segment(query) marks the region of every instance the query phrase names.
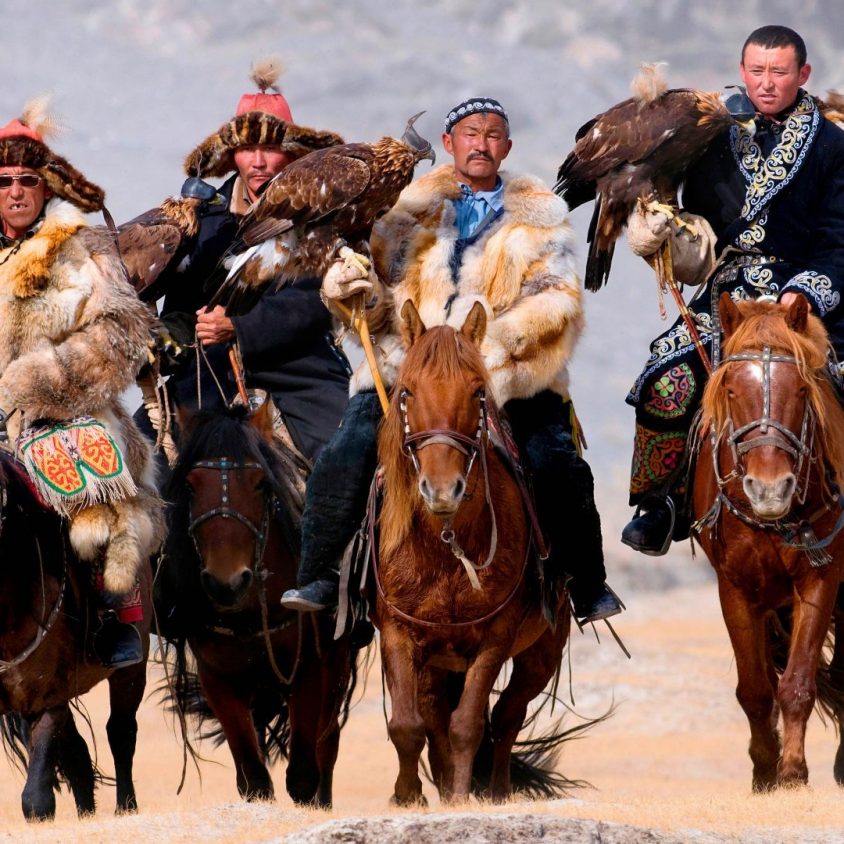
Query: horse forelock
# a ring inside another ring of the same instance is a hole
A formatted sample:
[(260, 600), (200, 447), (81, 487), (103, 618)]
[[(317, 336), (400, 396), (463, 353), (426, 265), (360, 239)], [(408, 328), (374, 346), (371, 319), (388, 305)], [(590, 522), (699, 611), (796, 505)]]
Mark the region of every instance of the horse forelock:
[[(844, 413), (826, 369), (830, 345), (827, 333), (820, 319), (810, 313), (805, 331), (797, 332), (788, 327), (782, 307), (768, 303), (746, 302), (739, 305), (744, 318), (725, 343), (722, 351), (723, 357), (770, 348), (772, 352), (791, 356), (797, 361), (797, 371), (807, 390), (806, 397), (817, 421), (816, 447), (841, 480), (844, 476)], [(732, 363), (720, 365), (710, 378), (702, 396), (701, 432), (722, 431), (729, 420), (729, 410), (724, 382)]]
[[(471, 340), (449, 326), (436, 326), (425, 331), (408, 350), (399, 373), (388, 411), (379, 429), (378, 444), (379, 463), (383, 466), (387, 492), (379, 521), (384, 552), (389, 553), (399, 546), (408, 534), (414, 512), (421, 507), (411, 462), (403, 452), (404, 434), (403, 420), (400, 407), (402, 388), (412, 385), (414, 395), (419, 395), (427, 388), (436, 387), (440, 389), (446, 384), (468, 383), (476, 379), (487, 383), (488, 376), (479, 350)], [(466, 391), (466, 400), (471, 399), (471, 393)]]

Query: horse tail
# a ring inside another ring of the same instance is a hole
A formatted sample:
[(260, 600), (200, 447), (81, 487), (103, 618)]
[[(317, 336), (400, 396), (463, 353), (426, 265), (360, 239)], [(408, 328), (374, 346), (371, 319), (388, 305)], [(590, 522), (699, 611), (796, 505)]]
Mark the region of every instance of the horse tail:
[[(816, 674), (816, 709), (823, 723), (828, 718), (837, 724), (844, 715), (844, 666), (835, 664), (833, 658), (835, 651), (836, 615), (844, 612), (844, 587), (839, 587), (837, 605), (831, 617), (829, 631), (821, 653)], [(774, 667), (778, 676), (782, 675), (787, 665), (791, 639), (792, 621), (791, 607), (782, 607), (772, 615), (769, 624), (769, 640)], [(838, 645), (844, 654), (844, 641)]]
[[(537, 718), (547, 705), (553, 702), (560, 702), (553, 693), (547, 692), (543, 702), (526, 720), (522, 730), (527, 730), (527, 735), (515, 742), (510, 761), (510, 775), (512, 791), (528, 799), (554, 799), (567, 796), (572, 789), (592, 787), (588, 781), (568, 778), (557, 770), (557, 764), (564, 745), (567, 741), (576, 739), (609, 716), (612, 710), (594, 719), (583, 719), (581, 723), (571, 727), (563, 728), (564, 717), (560, 718), (539, 735), (533, 735), (533, 729)], [(484, 715), (484, 733), (474, 761), (472, 791), (475, 796), (482, 799), (489, 796), (493, 764), (493, 744), (489, 706)], [(451, 710), (456, 707), (463, 690), (465, 675), (461, 673), (450, 673), (447, 682), (447, 693)]]
[[(0, 719), (0, 739), (5, 755), (18, 771), (25, 775), (28, 767), (28, 752), (29, 728), (27, 722), (19, 713), (10, 712), (3, 715)], [(57, 780), (54, 784), (54, 789), (58, 790)]]

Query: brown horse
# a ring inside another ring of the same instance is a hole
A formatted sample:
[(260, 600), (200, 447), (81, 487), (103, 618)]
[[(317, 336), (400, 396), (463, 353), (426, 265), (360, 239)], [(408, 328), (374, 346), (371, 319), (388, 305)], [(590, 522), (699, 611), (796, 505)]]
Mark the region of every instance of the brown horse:
[[(330, 807), (332, 799), (332, 776), (338, 750), (341, 714), (344, 719), (356, 676), (353, 653), (346, 641), (333, 643), (331, 620), (299, 616), (278, 606), (282, 592), (296, 584), (298, 529), (291, 516), (296, 507), (290, 479), (293, 456), (273, 441), (271, 407), (268, 401), (249, 414), (243, 407), (200, 413), (190, 421), (166, 496), (173, 506), (170, 531), (155, 585), (155, 607), (164, 635), (176, 646), (178, 673), (176, 696), (181, 709), (206, 717), (205, 701), (221, 727), (235, 763), (238, 792), (247, 800), (274, 798), (274, 788), (266, 763), (274, 754), (287, 757), (286, 784), (289, 795), (298, 803)], [(188, 673), (185, 644), (195, 658), (201, 691), (199, 702)]]
[[(511, 754), (530, 702), (542, 692), (559, 667), (570, 624), (567, 593), (561, 586), (555, 594), (553, 630), (542, 615), (538, 574), (533, 563), (530, 528), (516, 480), (489, 441), (487, 427), (487, 375), (478, 347), (486, 328), (485, 310), (476, 304), (459, 332), (443, 326), (426, 330), (410, 302), (402, 311), (407, 352), (379, 437), (379, 455), (384, 471), (384, 495), (375, 572), (376, 593), (371, 617), (381, 634), (381, 650), (392, 706), (388, 729), (400, 761), (393, 799), (400, 804), (423, 802), (417, 764), (427, 738), (432, 775), (443, 800), (467, 799), (472, 789), (473, 769), (482, 740), (491, 741), (492, 757), (488, 796), (500, 801), (511, 795)], [(486, 714), (494, 684), (506, 660), (513, 658), (511, 678), (495, 704), (485, 733)]]
[[(806, 724), (816, 699), (841, 726), (844, 713), (844, 617), (839, 591), (844, 565), (844, 504), (839, 487), (844, 479), (844, 414), (827, 369), (829, 342), (821, 322), (809, 314), (806, 300), (801, 295), (789, 307), (762, 301), (735, 305), (726, 293), (721, 297), (720, 312), (724, 335), (724, 357), (704, 391), (699, 445), (693, 482), (693, 507), (698, 537), (717, 574), (722, 611), (735, 653), (738, 678), (737, 697), (750, 723), (754, 791), (808, 782), (804, 743)], [(835, 779), (844, 785), (844, 754), (839, 746), (835, 764)], [(777, 660), (778, 644), (791, 633), (786, 658)], [(822, 647), (830, 632), (835, 638), (830, 661)], [(783, 725), (782, 745), (777, 726), (781, 712)]]
[[(91, 650), (91, 633), (99, 625), (89, 565), (78, 563), (71, 550), (64, 522), (38, 500), (21, 468), (6, 451), (0, 454), (0, 712), (4, 714), (3, 737), (7, 751), (26, 766), (26, 781), (22, 796), (22, 811), (27, 819), (51, 819), (55, 813), (55, 790), (61, 777), (70, 785), (80, 817), (94, 812), (95, 773), (88, 748), (77, 729), (69, 703), (104, 679), (108, 679), (111, 711), (106, 730), (115, 765), (118, 813), (137, 810), (132, 772), (137, 730), (136, 714), (145, 690), (146, 662), (116, 670), (104, 668)], [(150, 571), (144, 570), (141, 584), (146, 622), (141, 626), (145, 657), (148, 650), (151, 582)]]

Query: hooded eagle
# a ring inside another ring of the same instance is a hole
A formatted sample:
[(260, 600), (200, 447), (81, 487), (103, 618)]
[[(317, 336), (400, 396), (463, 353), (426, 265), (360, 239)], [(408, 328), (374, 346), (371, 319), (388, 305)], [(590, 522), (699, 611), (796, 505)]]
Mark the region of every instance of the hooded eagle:
[(357, 253), (368, 254), (368, 242), (374, 222), (394, 205), (402, 191), (412, 180), (415, 165), (424, 158), (435, 160), (431, 144), (416, 133), (413, 124), (420, 114), (409, 121), (401, 141), (387, 136), (372, 144), (352, 143), (315, 151), (290, 164), (269, 182), (259, 198), (243, 219), (237, 239), (221, 263), (228, 273), (211, 300), (211, 306), (224, 303), (230, 316), (243, 313), (251, 307), (270, 283), (280, 285), (297, 278), (323, 276), (344, 246)]
[(634, 96), (597, 115), (578, 130), (574, 147), (558, 170), (555, 192), (573, 209), (594, 198), (595, 207), (588, 234), (589, 249), (584, 284), (592, 291), (598, 290), (608, 279), (615, 243), (639, 200), (676, 208), (678, 189), (690, 164), (700, 157), (712, 140), (732, 123), (749, 124), (756, 111), (742, 88), (730, 95), (688, 89), (667, 89), (656, 65), (643, 65), (641, 74), (633, 83)]

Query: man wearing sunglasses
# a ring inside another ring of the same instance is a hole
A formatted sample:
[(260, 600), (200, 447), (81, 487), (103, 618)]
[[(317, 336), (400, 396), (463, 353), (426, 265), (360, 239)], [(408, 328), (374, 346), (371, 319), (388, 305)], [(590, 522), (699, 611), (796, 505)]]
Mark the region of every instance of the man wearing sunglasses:
[[(141, 662), (144, 650), (136, 624), (143, 618), (137, 576), (163, 535), (163, 507), (151, 484), (150, 446), (122, 407), (120, 398), (145, 360), (152, 319), (131, 288), (110, 232), (87, 224), (83, 213), (103, 210), (104, 192), (46, 145), (44, 134), (51, 124), (42, 102), (34, 101), (19, 118), (0, 128), (0, 434), (16, 442), (42, 498), (68, 519), (70, 542), (79, 559), (103, 567), (96, 579), (103, 593), (103, 623), (93, 643), (105, 666), (116, 668)], [(55, 443), (57, 455), (67, 431), (79, 438), (67, 453), (74, 466), (50, 476), (49, 459), (35, 465), (48, 474), (46, 487), (27, 460), (29, 442)], [(114, 447), (108, 453), (122, 469), (111, 474), (83, 442)], [(48, 487), (64, 471), (54, 490)], [(74, 487), (76, 475), (86, 477)]]

